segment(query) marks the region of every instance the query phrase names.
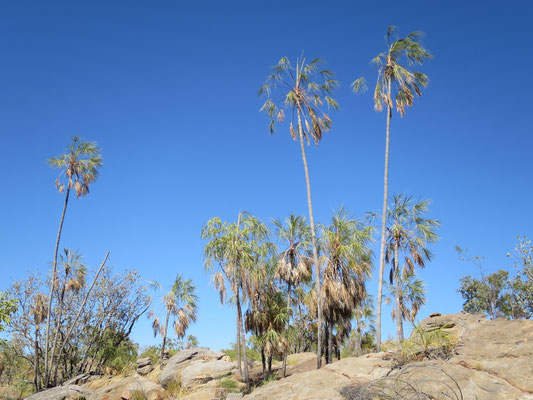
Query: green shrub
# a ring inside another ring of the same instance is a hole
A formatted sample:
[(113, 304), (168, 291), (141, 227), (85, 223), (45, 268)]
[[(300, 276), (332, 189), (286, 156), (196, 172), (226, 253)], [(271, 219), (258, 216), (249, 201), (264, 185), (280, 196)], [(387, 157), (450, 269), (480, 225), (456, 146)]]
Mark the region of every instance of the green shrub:
[(220, 381), (220, 386), (226, 389), (230, 392), (235, 393), (240, 392), (240, 389), (238, 384), (236, 380), (232, 378), (222, 378)]

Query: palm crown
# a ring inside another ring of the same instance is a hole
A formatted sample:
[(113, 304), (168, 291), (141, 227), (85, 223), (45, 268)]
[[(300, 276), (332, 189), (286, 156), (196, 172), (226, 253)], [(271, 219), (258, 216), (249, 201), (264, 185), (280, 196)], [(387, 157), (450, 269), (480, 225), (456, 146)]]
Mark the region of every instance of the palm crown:
[(77, 135), (72, 139), (72, 143), (67, 148), (65, 153), (48, 160), (49, 166), (63, 170), (60, 175), (56, 180), (56, 186), (61, 194), (65, 187), (65, 183), (62, 183), (60, 178), (63, 174), (69, 189), (74, 188), (78, 198), (82, 197), (88, 193), (90, 184), (98, 177), (98, 169), (102, 164), (102, 158), (99, 148), (95, 142), (84, 142)]
[[(324, 131), (330, 130), (331, 124), (331, 118), (320, 108), (326, 103), (330, 108), (339, 109), (338, 103), (329, 95), (338, 87), (338, 81), (332, 79), (332, 72), (321, 68), (322, 60), (316, 58), (307, 65), (304, 58), (298, 59), (293, 67), (288, 58), (284, 56), (273, 68), (273, 73), (267, 78), (266, 82), (259, 90), (259, 95), (266, 95), (268, 98), (260, 110), (267, 113), (270, 119), (270, 132), (274, 132), (275, 119), (281, 123), (285, 118), (285, 110), (289, 110), (291, 114), (290, 132), (293, 139), (297, 140), (298, 136), (294, 129), (293, 119), (298, 117), (298, 126), (299, 132), (309, 143), (311, 138), (318, 144)], [(283, 92), (277, 102), (272, 98), (273, 92), (278, 89)]]
[[(400, 64), (402, 58), (406, 58), (409, 65), (421, 65), (428, 59), (432, 58), (432, 55), (421, 45), (420, 40), (423, 35), (421, 32), (413, 32), (402, 38), (391, 41), (391, 35), (397, 28), (391, 25), (388, 29), (386, 39), (387, 47), (387, 51), (379, 54), (370, 61), (378, 67), (378, 76), (376, 86), (374, 92), (374, 104), (376, 111), (382, 111), (384, 103), (389, 109), (393, 109), (393, 100), (394, 98), (397, 110), (403, 116), (405, 112), (405, 106), (412, 106), (415, 95), (421, 96), (421, 88), (426, 87), (429, 81), (428, 77), (424, 74), (417, 71), (411, 71)], [(364, 77), (360, 77), (352, 83), (352, 87), (355, 92), (363, 91), (367, 89), (366, 81)]]

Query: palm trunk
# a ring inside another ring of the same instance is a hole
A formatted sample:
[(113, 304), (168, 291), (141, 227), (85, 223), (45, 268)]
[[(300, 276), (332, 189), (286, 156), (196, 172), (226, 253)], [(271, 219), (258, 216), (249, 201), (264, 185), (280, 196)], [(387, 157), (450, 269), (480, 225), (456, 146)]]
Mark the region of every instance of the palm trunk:
[[(377, 300), (376, 343), (377, 352), (381, 351), (381, 325), (382, 303), (383, 279), (385, 264), (385, 245), (386, 221), (387, 211), (388, 189), (389, 150), (390, 136), (390, 122), (392, 114), (392, 109), (391, 105), (388, 105), (387, 110), (386, 137), (385, 160), (384, 183), (384, 195), (382, 213), (382, 228), (381, 235), (380, 260), (378, 290)], [(389, 79), (388, 86), (388, 96), (390, 99), (391, 91), (391, 83)]]
[[(45, 341), (45, 361), (44, 365), (45, 369), (44, 374), (44, 384), (47, 388), (49, 379), (48, 356), (49, 341), (50, 331), (50, 320), (52, 301), (53, 294), (54, 288), (55, 278), (57, 267), (57, 262), (58, 252), (64, 219), (68, 203), (70, 190), (70, 186), (71, 185), (67, 184), (67, 189), (65, 197), (64, 207), (62, 213), (55, 247), (52, 273), (49, 298), (47, 314), (46, 330)], [(50, 369), (52, 367), (50, 364)]]
[(399, 259), (399, 247), (397, 242), (395, 242), (394, 247), (394, 264), (395, 262), (394, 271), (395, 297), (396, 307), (396, 311), (395, 315), (396, 317), (397, 333), (398, 343), (403, 343), (403, 321), (400, 304), (400, 282)]
[(243, 376), (242, 370), (241, 351), (241, 345), (240, 326), (239, 311), (240, 310), (236, 309), (236, 315), (237, 335), (237, 358), (238, 370), (240, 375)]
[(263, 380), (266, 380), (266, 359), (264, 349), (264, 344), (261, 348), (261, 354), (262, 368)]
[[(289, 313), (287, 321), (287, 326), (286, 330), (287, 336), (287, 341), (289, 337), (290, 321), (291, 299), (291, 284), (289, 281), (288, 285), (287, 306), (287, 312)], [(285, 378), (286, 374), (287, 359), (288, 353), (288, 347), (285, 351), (283, 359), (282, 373), (282, 377)]]
[(317, 346), (317, 369), (321, 368), (322, 356), (322, 345), (321, 341), (322, 337), (321, 329), (322, 325), (322, 315), (321, 294), (320, 271), (315, 230), (312, 205), (310, 181), (305, 151), (303, 131), (300, 108), (297, 109), (298, 117), (298, 126), (300, 141), (301, 151), (305, 174), (306, 181), (308, 205), (313, 253), (313, 260), (315, 267), (315, 284), (317, 296), (318, 331)]
[(38, 353), (39, 347), (38, 339), (39, 335), (39, 330), (38, 326), (36, 326), (35, 331), (34, 353), (34, 380), (35, 392), (39, 392), (41, 388), (40, 384), (39, 367), (39, 351)]
[(272, 356), (268, 356), (268, 376), (270, 377), (272, 374)]
[(246, 341), (243, 323), (241, 307), (239, 295), (239, 288), (237, 288), (236, 298), (237, 302), (238, 317), (239, 321), (239, 325), (238, 329), (241, 331), (242, 353), (244, 365), (243, 369), (244, 375), (243, 377), (246, 383), (247, 391), (248, 393), (250, 390), (250, 384), (248, 366), (247, 360)]
[[(98, 277), (106, 262), (110, 252), (108, 251), (95, 276), (92, 283), (87, 292), (75, 318), (70, 327), (65, 337), (58, 353), (57, 359), (60, 360), (62, 353), (67, 342), (84, 308), (91, 291), (95, 284)], [(56, 375), (58, 370), (59, 360), (55, 367)]]
[(160, 365), (162, 366), (164, 355), (165, 348), (166, 344), (166, 340), (167, 336), (169, 319), (170, 315), (170, 309), (168, 309), (167, 312), (166, 320), (165, 325), (164, 334), (161, 351), (160, 356)]
[(332, 363), (333, 357), (333, 311), (334, 310), (330, 309), (328, 319), (329, 317), (328, 326), (328, 356), (327, 363)]
[(65, 291), (67, 280), (67, 274), (65, 274), (65, 279), (63, 285), (62, 291), (59, 301), (60, 299), (59, 308), (59, 314), (57, 322), (57, 324), (54, 336), (54, 340), (51, 351), (50, 360), (50, 364), (48, 367), (49, 371), (51, 371), (58, 339), (61, 324), (62, 316), (64, 305), (64, 299)]

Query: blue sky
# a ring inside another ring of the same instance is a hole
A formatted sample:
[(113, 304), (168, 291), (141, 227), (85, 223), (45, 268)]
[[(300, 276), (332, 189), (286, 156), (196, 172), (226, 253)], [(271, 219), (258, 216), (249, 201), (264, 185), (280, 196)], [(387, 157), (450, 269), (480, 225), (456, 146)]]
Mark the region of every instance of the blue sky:
[[(527, 77), (533, 60), (530, 27), (533, 11), (528, 2), (409, 2), (301, 1), (281, 2), (187, 2), (19, 1), (0, 4), (0, 49), (2, 57), (0, 83), (0, 178), (2, 183), (0, 239), (1, 290), (34, 269), (46, 274), (51, 259), (63, 200), (54, 187), (56, 172), (47, 167), (46, 159), (62, 152), (70, 137), (77, 135), (96, 141), (103, 148), (104, 166), (88, 197), (70, 202), (61, 245), (79, 249), (94, 268), (110, 249), (110, 264), (118, 269), (136, 268), (144, 278), (169, 286), (178, 272), (194, 280), (200, 297), (198, 321), (190, 330), (203, 345), (221, 349), (234, 339), (234, 310), (221, 305), (203, 269), (201, 226), (214, 215), (232, 221), (240, 210), (247, 210), (265, 221), (293, 213), (307, 215), (304, 177), (298, 145), (290, 139), (287, 125), (270, 137), (256, 92), (272, 66), (284, 55), (293, 59), (303, 52), (310, 58), (323, 57), (342, 85), (335, 96), (343, 110), (333, 114), (333, 127), (318, 148), (311, 146), (308, 151), (316, 220), (324, 223), (341, 204), (356, 215), (381, 209), (382, 192), (385, 114), (373, 111), (370, 93), (353, 96), (348, 84), (369, 69), (369, 60), (384, 49), (384, 35), (389, 25), (397, 25), (403, 34), (417, 29), (427, 33), (424, 43), (436, 57), (423, 68), (431, 83), (402, 120), (396, 113), (391, 128), (390, 193), (407, 193), (432, 200), (432, 216), (442, 221), (441, 240), (434, 247), (435, 258), (420, 275), (426, 283), (428, 303), (420, 313), (421, 319), (432, 312), (453, 313), (461, 311), (461, 297), (456, 291), (460, 276), (476, 273), (474, 267), (458, 260), (454, 245), (468, 247), (472, 254), (485, 255), (487, 272), (512, 265), (505, 255), (515, 246), (515, 235), (532, 235), (531, 151), (533, 138), (530, 120), (532, 81)], [(132, 334), (140, 344), (156, 343), (144, 318)], [(388, 309), (384, 317), (385, 337), (394, 330)], [(376, 293), (377, 280), (371, 281), (370, 292)]]

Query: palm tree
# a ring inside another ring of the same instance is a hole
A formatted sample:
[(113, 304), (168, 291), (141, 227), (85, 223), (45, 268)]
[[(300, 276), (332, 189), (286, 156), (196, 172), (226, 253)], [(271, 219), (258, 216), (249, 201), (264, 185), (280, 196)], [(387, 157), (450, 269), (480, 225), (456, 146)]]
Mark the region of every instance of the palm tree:
[[(237, 345), (238, 368), (247, 385), (247, 390), (250, 389), (244, 325), (242, 314), (242, 303), (246, 302), (252, 291), (253, 278), (251, 274), (253, 270), (259, 267), (261, 262), (272, 250), (271, 246), (265, 241), (269, 234), (267, 226), (247, 212), (239, 212), (237, 223), (222, 222), (219, 217), (215, 217), (208, 221), (202, 230), (201, 238), (209, 240), (204, 249), (205, 259), (205, 267), (207, 272), (212, 272), (212, 280), (215, 287), (219, 292), (222, 305), (226, 302), (227, 292), (226, 285), (233, 293), (233, 300), (236, 306)], [(213, 263), (218, 264), (218, 269), (213, 272)], [(241, 366), (241, 351), (243, 359), (244, 371)]]
[(39, 349), (39, 327), (46, 317), (47, 313), (46, 305), (47, 301), (46, 296), (40, 293), (37, 293), (34, 298), (31, 310), (31, 314), (33, 318), (34, 326), (34, 336), (35, 334), (34, 342), (34, 386), (36, 391), (40, 391), (41, 387), (39, 362), (40, 358)]
[[(277, 261), (276, 274), (281, 280), (287, 283), (287, 309), (289, 314), (291, 310), (291, 292), (294, 287), (299, 285), (303, 281), (308, 281), (311, 276), (311, 270), (312, 260), (309, 256), (310, 232), (309, 227), (306, 223), (305, 218), (291, 214), (284, 222), (277, 220), (272, 221), (276, 228), (278, 238), (282, 241), (286, 243), (286, 249), (281, 252)], [(287, 352), (285, 352), (283, 358), (282, 377), (286, 376)], [(286, 329), (288, 337), (290, 327), (290, 313), (289, 315)]]
[[(422, 305), (426, 304), (425, 290), (423, 281), (415, 276), (413, 272), (407, 270), (405, 275), (400, 276), (399, 282), (400, 302), (400, 313), (396, 313), (398, 308), (394, 307), (391, 314), (392, 318), (396, 321), (398, 317), (409, 322), (414, 323), (416, 319), (416, 316)], [(389, 305), (394, 298), (396, 291), (394, 286), (388, 285), (389, 296), (386, 297), (385, 302)]]
[[(413, 203), (412, 196), (397, 195), (392, 198), (392, 205), (389, 209), (387, 221), (387, 246), (384, 260), (391, 263), (390, 283), (395, 285), (395, 304), (396, 310), (402, 310), (400, 296), (401, 292), (400, 281), (400, 253), (404, 254), (403, 276), (414, 272), (415, 264), (422, 268), (433, 256), (427, 246), (435, 242), (438, 238), (436, 231), (441, 226), (437, 220), (426, 218), (425, 214), (429, 211), (430, 200), (423, 200)], [(396, 318), (398, 342), (403, 342), (403, 327), (402, 318)]]
[(353, 349), (358, 356), (361, 351), (362, 347), (362, 342), (365, 335), (366, 330), (370, 329), (371, 332), (374, 328), (374, 317), (372, 305), (370, 296), (368, 296), (361, 306), (357, 306), (353, 313), (353, 317), (356, 323), (356, 328), (354, 334), (354, 344)]
[(371, 275), (372, 253), (368, 246), (371, 240), (373, 228), (349, 216), (342, 207), (337, 214), (333, 216), (330, 225), (322, 227), (322, 237), (321, 246), (325, 263), (324, 280), (323, 286), (324, 290), (323, 296), (325, 303), (324, 311), (327, 327), (328, 347), (327, 362), (332, 362), (333, 340), (333, 328), (336, 323), (352, 320), (353, 310), (362, 305), (367, 295), (366, 291), (365, 282)]
[[(274, 124), (276, 119), (281, 123), (285, 118), (284, 108), (291, 113), (290, 131), (291, 137), (295, 140), (299, 140), (306, 181), (309, 217), (315, 274), (318, 308), (318, 325), (317, 368), (321, 368), (321, 329), (322, 321), (320, 299), (321, 288), (320, 281), (320, 269), (313, 213), (310, 182), (304, 143), (305, 139), (309, 144), (311, 137), (317, 146), (324, 132), (331, 128), (331, 118), (321, 109), (325, 102), (329, 108), (339, 109), (338, 103), (330, 95), (338, 86), (338, 82), (332, 79), (333, 74), (328, 70), (320, 69), (322, 63), (321, 59), (314, 59), (308, 65), (303, 57), (296, 60), (296, 65), (292, 66), (287, 57), (283, 57), (273, 69), (273, 73), (268, 77), (266, 82), (259, 90), (259, 95), (264, 95), (268, 97), (261, 110), (266, 112), (270, 119), (270, 132), (274, 133)], [(278, 88), (283, 93), (278, 101), (273, 100), (271, 95)], [(294, 129), (294, 122), (295, 118), (297, 134)]]
[(65, 199), (57, 236), (52, 267), (52, 272), (48, 302), (46, 325), (45, 354), (45, 372), (44, 376), (45, 385), (48, 386), (49, 373), (52, 367), (48, 365), (48, 354), (50, 330), (50, 317), (54, 287), (56, 276), (58, 252), (64, 219), (71, 189), (74, 189), (78, 198), (85, 196), (89, 191), (90, 186), (98, 176), (98, 169), (102, 164), (102, 157), (99, 149), (96, 143), (92, 142), (84, 142), (76, 135), (67, 147), (66, 153), (47, 160), (50, 166), (61, 170), (60, 175), (55, 179), (56, 187), (60, 193), (65, 192)]
[(188, 335), (187, 337), (186, 344), (186, 348), (188, 349), (192, 347), (198, 347), (199, 343), (197, 337), (193, 335)]
[[(389, 147), (390, 137), (390, 123), (392, 116), (393, 98), (399, 113), (403, 117), (406, 106), (412, 106), (415, 95), (421, 96), (421, 88), (427, 86), (429, 80), (426, 75), (417, 71), (412, 72), (406, 67), (399, 63), (405, 58), (409, 65), (420, 65), (433, 56), (419, 43), (423, 33), (413, 32), (402, 38), (391, 41), (391, 35), (395, 30), (395, 26), (389, 26), (386, 38), (387, 50), (378, 55), (370, 61), (377, 66), (378, 72), (377, 83), (374, 92), (374, 107), (377, 112), (382, 111), (384, 104), (387, 110), (386, 127), (385, 161), (384, 180), (384, 192), (382, 214), (382, 223), (380, 255), (379, 280), (378, 284), (376, 341), (377, 351), (381, 350), (381, 310), (383, 283), (383, 277), (385, 265), (385, 232), (388, 192)], [(353, 92), (365, 91), (367, 87), (365, 77), (360, 77), (352, 83)]]
[(261, 351), (263, 370), (263, 379), (267, 378), (266, 365), (266, 361), (268, 358), (268, 376), (272, 371), (272, 359), (274, 355), (286, 355), (289, 345), (288, 338), (284, 337), (283, 333), (286, 324), (289, 318), (289, 309), (286, 305), (287, 301), (284, 294), (276, 284), (274, 278), (277, 268), (278, 260), (273, 257), (272, 262), (268, 262), (263, 268), (254, 271), (253, 290), (250, 296), (250, 306), (245, 315), (245, 326), (247, 331), (252, 331), (256, 338), (256, 342), (261, 346)]
[(173, 327), (176, 336), (180, 339), (184, 337), (187, 329), (191, 323), (196, 321), (196, 303), (198, 298), (195, 292), (196, 289), (191, 280), (184, 280), (181, 274), (178, 274), (169, 293), (164, 296), (162, 300), (166, 314), (165, 315), (165, 324), (161, 323), (154, 310), (151, 310), (148, 317), (154, 319), (152, 326), (154, 332), (154, 336), (161, 335), (163, 339), (160, 355), (160, 363), (162, 363), (164, 356), (169, 323), (171, 316), (174, 320)]

